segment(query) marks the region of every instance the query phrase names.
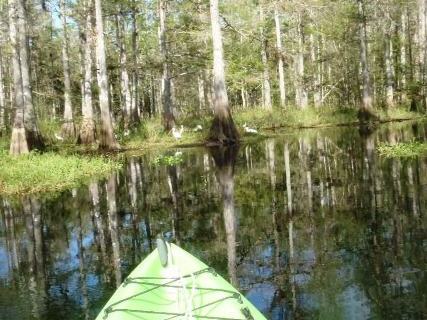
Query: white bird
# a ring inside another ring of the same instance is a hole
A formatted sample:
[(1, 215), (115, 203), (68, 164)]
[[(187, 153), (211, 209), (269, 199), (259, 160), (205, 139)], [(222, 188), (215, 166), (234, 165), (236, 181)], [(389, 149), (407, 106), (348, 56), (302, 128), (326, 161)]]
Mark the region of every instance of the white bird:
[(183, 125), (181, 125), (179, 130), (174, 127), (173, 127), (171, 131), (174, 138), (178, 140), (181, 139), (183, 131), (184, 130)]
[(130, 135), (130, 131), (127, 129), (125, 129), (123, 135), (126, 137)]
[(182, 152), (181, 151), (177, 151), (176, 153), (175, 151), (174, 157), (181, 157), (182, 156)]
[(194, 132), (202, 131), (203, 127), (199, 124), (193, 129), (193, 133)]
[(251, 133), (256, 134), (259, 132), (255, 129), (248, 127), (246, 123), (244, 123), (243, 127), (245, 132), (247, 133)]
[(58, 134), (56, 132), (54, 135), (57, 140), (62, 141), (64, 140), (64, 138)]

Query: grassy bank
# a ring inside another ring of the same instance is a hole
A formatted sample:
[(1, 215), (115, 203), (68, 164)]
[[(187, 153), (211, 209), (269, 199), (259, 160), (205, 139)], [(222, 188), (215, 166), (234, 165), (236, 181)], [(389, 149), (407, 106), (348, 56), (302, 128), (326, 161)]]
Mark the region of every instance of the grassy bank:
[[(86, 183), (93, 178), (101, 178), (120, 166), (120, 161), (109, 159), (93, 152), (92, 148), (88, 149), (71, 143), (66, 143), (56, 140), (55, 133), (60, 133), (60, 123), (54, 122), (40, 124), (42, 133), (48, 145), (47, 152), (43, 153), (32, 153), (28, 155), (19, 157), (8, 156), (9, 138), (0, 139), (0, 193), (8, 195), (30, 193), (63, 191)], [(357, 124), (357, 110), (345, 108), (325, 108), (319, 109), (309, 108), (305, 110), (290, 109), (286, 110), (276, 109), (270, 112), (260, 108), (246, 109), (234, 112), (234, 120), (244, 140), (255, 139), (282, 133), (299, 128), (336, 126), (341, 125)], [(170, 133), (164, 133), (160, 117), (155, 118), (144, 121), (129, 137), (117, 132), (118, 139), (125, 150), (132, 149), (139, 153), (149, 150), (153, 153), (161, 153), (163, 149), (176, 146), (195, 145), (202, 145), (208, 132), (211, 120), (210, 116), (195, 116), (179, 119), (178, 125), (184, 125), (184, 131), (181, 139), (175, 140)], [(427, 146), (422, 144), (410, 145), (400, 144), (395, 146), (382, 145), (379, 150), (384, 156), (411, 156), (427, 151)], [(376, 114), (382, 122), (388, 121), (419, 118), (423, 115), (406, 111), (400, 107), (388, 112), (383, 111)], [(249, 135), (244, 132), (243, 127), (245, 123), (250, 127), (258, 130), (257, 134)], [(199, 125), (203, 128), (195, 133), (194, 128)], [(91, 156), (85, 155), (87, 151), (91, 151)]]
[(0, 194), (11, 195), (28, 194), (42, 192), (56, 192), (76, 187), (89, 182), (92, 178), (102, 178), (112, 171), (120, 167), (120, 163), (100, 156), (92, 157), (77, 155), (63, 155), (50, 152), (41, 154), (37, 153), (31, 153), (28, 155), (16, 157), (9, 156), (4, 150), (0, 152)]
[[(350, 125), (358, 124), (358, 110), (351, 108), (331, 108), (325, 107), (320, 109), (310, 108), (304, 110), (294, 109), (275, 109), (268, 111), (261, 108), (255, 108), (244, 110), (239, 110), (233, 114), (233, 118), (243, 138), (254, 137), (254, 135), (249, 135), (244, 132), (243, 127), (245, 123), (250, 127), (257, 130), (259, 136), (269, 136), (273, 135), (275, 131), (279, 133), (283, 131), (295, 129)], [(160, 118), (151, 119), (145, 122), (129, 137), (122, 137), (121, 143), (125, 148), (145, 150), (155, 148), (166, 148), (178, 145), (193, 145), (202, 144), (208, 132), (211, 120), (211, 116), (194, 116), (182, 119), (178, 122), (184, 126), (184, 132), (180, 140), (176, 140), (169, 134), (164, 132)], [(402, 107), (389, 110), (381, 110), (376, 113), (380, 122), (396, 121), (420, 118), (426, 115), (409, 111)], [(197, 125), (201, 125), (203, 129), (198, 132), (192, 131)]]

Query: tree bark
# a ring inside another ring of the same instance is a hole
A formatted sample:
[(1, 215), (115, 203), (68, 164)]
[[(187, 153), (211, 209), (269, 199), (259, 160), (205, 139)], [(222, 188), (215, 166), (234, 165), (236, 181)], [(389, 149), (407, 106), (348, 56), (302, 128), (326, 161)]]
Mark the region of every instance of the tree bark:
[(401, 98), (401, 102), (405, 103), (407, 99), (406, 90), (407, 83), (406, 79), (407, 72), (406, 67), (407, 69), (407, 55), (406, 44), (407, 40), (406, 36), (407, 32), (407, 8), (405, 5), (403, 11), (401, 15), (401, 22), (400, 45), (400, 64), (401, 68), (400, 75), (400, 86)]
[(304, 40), (303, 21), (302, 12), (298, 12), (298, 16), (297, 33), (297, 37), (298, 49), (296, 57), (296, 103), (299, 108), (303, 109), (307, 108), (308, 104), (308, 95), (305, 86), (305, 82), (304, 59)]
[(162, 68), (161, 91), (161, 97), (163, 109), (163, 123), (165, 131), (170, 131), (175, 125), (175, 120), (173, 112), (173, 105), (171, 87), (171, 83), (169, 67), (168, 62), (168, 50), (166, 40), (166, 19), (167, 5), (166, 0), (159, 0), (159, 16), (160, 20), (159, 33), (159, 37), (160, 53), (162, 61)]
[(0, 138), (5, 132), (5, 128), (6, 130), (5, 123), (5, 100), (6, 102), (5, 95), (4, 79), (5, 80), (3, 69), (3, 62), (1, 48), (0, 49)]
[(279, 14), (278, 4), (277, 2), (274, 11), (275, 28), (276, 36), (276, 45), (278, 57), (278, 67), (279, 81), (280, 101), (280, 105), (283, 109), (286, 105), (286, 90), (285, 83), (284, 66), (283, 51), (281, 31), (280, 17)]
[(362, 105), (359, 111), (359, 116), (360, 120), (365, 121), (371, 116), (373, 104), (371, 80), (368, 62), (367, 34), (366, 27), (366, 19), (364, 9), (364, 5), (363, 0), (358, 0), (359, 27), (360, 54), (360, 61), (362, 69), (363, 92), (362, 95)]
[(139, 71), (138, 66), (139, 62), (138, 58), (139, 54), (138, 39), (138, 31), (136, 15), (137, 13), (137, 1), (133, 0), (132, 5), (132, 11), (131, 15), (132, 19), (132, 46), (133, 62), (134, 66), (132, 70), (131, 78), (132, 84), (132, 99), (131, 114), (132, 112), (131, 118), (134, 125), (138, 124), (142, 115), (140, 108), (139, 80)]
[(233, 144), (239, 142), (239, 135), (232, 118), (229, 106), (228, 98), (225, 80), (225, 69), (223, 55), (223, 47), (219, 13), (218, 0), (210, 0), (210, 10), (212, 34), (213, 54), (213, 82), (214, 80), (213, 94), (214, 118), (212, 122), (208, 139), (208, 143), (213, 144)]
[(261, 47), (261, 55), (263, 67), (263, 108), (268, 110), (272, 110), (271, 92), (270, 77), (268, 62), (267, 51), (267, 41), (264, 32), (264, 14), (262, 6), (262, 3), (260, 3), (259, 11), (260, 15), (260, 21), (261, 27), (260, 25)]
[(322, 104), (321, 81), (321, 73), (320, 52), (320, 48), (319, 41), (317, 41), (315, 36), (312, 32), (310, 35), (310, 51), (312, 67), (314, 71), (313, 78), (313, 100), (315, 108), (319, 108)]
[(12, 53), (12, 68), (13, 76), (14, 98), (14, 115), (10, 149), (10, 154), (18, 155), (28, 153), (31, 146), (28, 144), (26, 130), (24, 124), (24, 108), (25, 110), (24, 102), (23, 87), (20, 60), (20, 46), (18, 45), (17, 30), (18, 11), (17, 6), (18, 6), (17, 1), (21, 0), (9, 0), (9, 30)]
[(389, 108), (394, 106), (394, 74), (393, 59), (392, 55), (393, 53), (391, 33), (392, 31), (392, 23), (390, 26), (386, 26), (385, 35), (385, 48), (384, 55), (386, 71), (386, 103)]
[(130, 89), (130, 85), (129, 76), (127, 68), (127, 56), (124, 41), (125, 34), (123, 17), (121, 13), (117, 13), (116, 18), (117, 46), (118, 44), (120, 55), (120, 82), (121, 92), (122, 112), (124, 120), (124, 129), (127, 130), (132, 126), (132, 99)]
[(98, 68), (97, 76), (99, 89), (99, 104), (101, 116), (101, 120), (100, 147), (104, 149), (114, 150), (119, 148), (119, 144), (117, 142), (113, 132), (112, 116), (111, 116), (108, 87), (108, 80), (105, 49), (104, 30), (103, 24), (101, 0), (95, 0), (96, 35), (96, 52)]
[(75, 129), (74, 124), (71, 97), (71, 92), (70, 69), (69, 63), (68, 42), (68, 35), (66, 13), (66, 7), (65, 0), (60, 0), (61, 15), (61, 19), (63, 30), (62, 53), (63, 65), (64, 87), (64, 113), (62, 129), (62, 136), (66, 139), (73, 139), (75, 136)]
[(419, 92), (422, 99), (422, 105), (425, 110), (426, 105), (426, 101), (425, 101), (427, 97), (425, 87), (424, 89), (426, 75), (425, 74), (426, 69), (427, 47), (427, 38), (426, 40), (427, 32), (427, 12), (426, 14), (427, 7), (426, 0), (418, 0), (418, 16), (417, 35), (418, 35), (417, 42), (418, 48), (417, 63), (418, 67), (416, 73), (417, 79), (420, 85)]
[(93, 63), (92, 54), (93, 37), (92, 12), (93, 9), (92, 4), (92, 0), (86, 0), (85, 6), (86, 16), (84, 39), (84, 63), (83, 61), (84, 69), (83, 99), (82, 110), (82, 123), (80, 129), (78, 141), (79, 143), (88, 145), (96, 142), (96, 129), (93, 109), (92, 94), (92, 67)]

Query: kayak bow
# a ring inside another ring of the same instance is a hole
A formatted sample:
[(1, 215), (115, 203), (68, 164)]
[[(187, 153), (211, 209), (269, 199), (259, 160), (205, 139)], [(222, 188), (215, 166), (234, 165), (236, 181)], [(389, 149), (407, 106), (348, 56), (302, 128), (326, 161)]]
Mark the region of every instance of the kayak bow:
[(158, 248), (146, 257), (131, 273), (116, 291), (98, 315), (96, 320), (131, 320), (142, 319), (146, 320), (159, 319), (165, 320), (176, 319), (247, 320), (267, 320), (250, 302), (229, 283), (211, 268), (178, 246), (166, 242), (161, 239), (157, 239)]

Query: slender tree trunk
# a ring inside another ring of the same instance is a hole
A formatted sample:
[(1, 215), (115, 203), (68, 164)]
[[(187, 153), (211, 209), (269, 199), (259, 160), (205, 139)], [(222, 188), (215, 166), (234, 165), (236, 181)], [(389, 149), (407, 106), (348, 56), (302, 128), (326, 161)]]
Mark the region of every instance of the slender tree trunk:
[(210, 130), (208, 141), (215, 144), (232, 144), (238, 142), (239, 138), (239, 135), (232, 118), (229, 106), (228, 98), (225, 80), (225, 71), (223, 55), (223, 51), (222, 36), (219, 15), (218, 0), (210, 0), (210, 9), (212, 33), (213, 55), (213, 65), (214, 95), (213, 99), (214, 113), (214, 118)]
[(204, 74), (203, 70), (198, 76), (198, 93), (199, 107), (199, 111), (202, 111), (206, 109), (205, 89), (205, 83)]
[(364, 9), (364, 5), (363, 0), (358, 0), (359, 27), (360, 54), (360, 61), (362, 69), (363, 92), (362, 97), (362, 105), (360, 109), (359, 118), (364, 121), (368, 120), (372, 112), (373, 103), (371, 79), (368, 62), (367, 34), (366, 27), (366, 19)]
[(5, 94), (5, 90), (4, 83), (5, 79), (3, 69), (3, 62), (1, 48), (0, 49), (0, 138), (4, 133), (6, 128), (5, 125), (5, 101), (6, 103)]
[(63, 30), (62, 53), (63, 65), (64, 87), (64, 122), (62, 126), (62, 134), (65, 139), (73, 139), (75, 136), (75, 129), (73, 119), (73, 114), (71, 98), (71, 92), (70, 69), (69, 63), (68, 42), (68, 35), (66, 13), (67, 9), (66, 7), (65, 0), (60, 0), (61, 15), (61, 19)]
[(279, 14), (278, 3), (276, 3), (274, 11), (275, 28), (276, 34), (276, 45), (278, 56), (278, 69), (279, 81), (280, 101), (280, 105), (283, 109), (286, 105), (286, 90), (285, 83), (284, 66), (283, 51), (281, 31), (280, 17)]
[(132, 126), (132, 99), (130, 90), (129, 75), (127, 69), (127, 56), (124, 41), (125, 34), (123, 17), (120, 12), (116, 17), (117, 46), (118, 44), (120, 55), (120, 82), (121, 92), (122, 112), (124, 120), (124, 129), (127, 130)]
[(161, 97), (163, 108), (163, 118), (165, 131), (170, 131), (175, 125), (175, 120), (173, 112), (173, 107), (171, 83), (168, 61), (168, 52), (166, 40), (166, 24), (167, 0), (159, 0), (159, 16), (160, 20), (159, 33), (159, 37), (160, 53), (162, 61), (162, 69), (161, 92)]
[(97, 74), (99, 90), (99, 103), (101, 118), (100, 146), (101, 148), (108, 149), (118, 149), (119, 147), (113, 132), (112, 118), (110, 108), (108, 86), (108, 80), (106, 59), (104, 35), (101, 0), (95, 0), (96, 33), (96, 51), (98, 70)]
[(84, 67), (84, 75), (82, 113), (82, 117), (83, 117), (80, 129), (78, 142), (82, 144), (92, 144), (96, 142), (96, 130), (92, 98), (92, 67), (93, 63), (92, 54), (93, 38), (92, 11), (93, 9), (91, 0), (86, 0), (85, 4), (86, 18), (86, 22), (84, 37), (85, 35), (84, 44), (84, 59), (83, 63)]
[(263, 108), (268, 110), (272, 110), (271, 92), (270, 77), (268, 62), (267, 51), (267, 41), (264, 32), (264, 14), (262, 6), (262, 3), (260, 3), (260, 21), (261, 25), (260, 29), (261, 43), (261, 55), (263, 67), (263, 94)]
[(136, 15), (137, 13), (137, 1), (133, 0), (132, 5), (132, 11), (131, 15), (132, 19), (132, 47), (133, 61), (134, 65), (133, 67), (131, 76), (132, 80), (132, 101), (131, 114), (132, 112), (131, 118), (134, 125), (138, 124), (142, 115), (141, 113), (140, 106), (139, 81), (139, 71), (138, 67), (139, 63), (138, 56), (139, 56), (138, 37), (138, 31)]
[(401, 77), (400, 87), (401, 97), (401, 102), (405, 103), (407, 99), (406, 91), (407, 89), (407, 83), (406, 79), (407, 71), (407, 56), (406, 45), (407, 37), (406, 39), (407, 29), (407, 6), (405, 5), (403, 10), (404, 10), (402, 14), (401, 15), (401, 23), (400, 46), (400, 59), (401, 73), (400, 71)]
[(392, 53), (393, 55), (392, 40), (391, 36), (392, 28), (392, 23), (390, 26), (386, 26), (385, 35), (385, 50), (384, 54), (385, 54), (386, 80), (386, 103), (389, 108), (394, 106), (394, 79), (393, 58)]
[(316, 41), (315, 35), (312, 32), (310, 35), (310, 54), (311, 58), (312, 68), (314, 72), (313, 77), (313, 101), (316, 108), (320, 107), (322, 103), (321, 84), (321, 65), (319, 61), (320, 55), (320, 48), (319, 41)]
[(18, 17), (17, 6), (17, 0), (9, 0), (9, 26), (10, 40), (12, 52), (12, 68), (13, 76), (14, 98), (14, 114), (13, 125), (10, 149), (10, 153), (18, 155), (19, 154), (28, 153), (31, 148), (28, 144), (26, 130), (24, 124), (24, 100), (22, 79), (20, 61), (20, 53), (19, 55), (20, 48), (18, 44), (17, 33), (17, 21)]
[(425, 99), (427, 98), (425, 87), (424, 89), (426, 76), (425, 73), (426, 69), (427, 47), (427, 38), (426, 40), (427, 32), (427, 12), (426, 14), (427, 7), (426, 0), (418, 0), (418, 18), (417, 33), (418, 37), (417, 39), (418, 51), (417, 60), (418, 67), (416, 73), (417, 79), (420, 85), (419, 93), (422, 99), (422, 105), (425, 111), (426, 103)]
[(305, 86), (305, 82), (304, 59), (304, 42), (303, 19), (303, 13), (299, 11), (298, 16), (297, 35), (298, 49), (296, 59), (296, 77), (297, 75), (296, 84), (296, 103), (299, 108), (303, 109), (307, 108), (308, 104), (308, 95)]

